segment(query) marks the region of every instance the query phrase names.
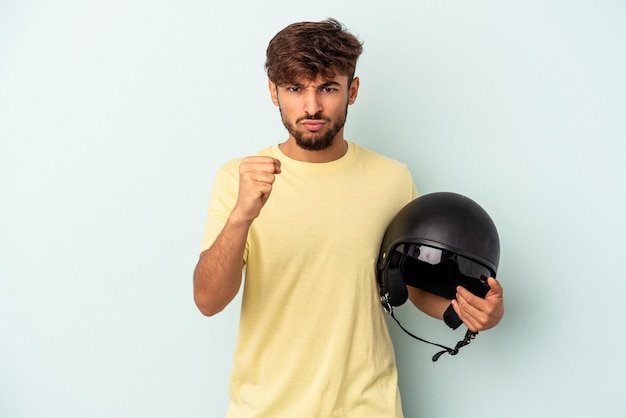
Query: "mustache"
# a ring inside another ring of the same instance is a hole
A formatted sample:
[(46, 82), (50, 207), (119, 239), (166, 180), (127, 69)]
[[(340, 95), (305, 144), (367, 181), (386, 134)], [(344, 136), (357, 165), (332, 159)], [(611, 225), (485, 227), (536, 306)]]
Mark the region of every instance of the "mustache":
[(322, 120), (329, 121), (331, 120), (323, 116), (322, 115), (321, 113), (317, 113), (313, 115), (306, 115), (297, 119), (296, 122), (297, 123), (298, 123), (305, 120)]

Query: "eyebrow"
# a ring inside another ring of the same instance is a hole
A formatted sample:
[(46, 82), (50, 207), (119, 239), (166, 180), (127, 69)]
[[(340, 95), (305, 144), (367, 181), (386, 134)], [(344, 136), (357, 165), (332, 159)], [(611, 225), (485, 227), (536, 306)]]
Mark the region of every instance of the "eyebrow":
[(329, 82), (322, 83), (319, 87), (321, 88), (335, 86), (341, 87), (341, 85), (339, 82), (333, 81), (327, 81)]
[[(317, 88), (334, 87), (341, 87), (341, 85), (338, 81), (330, 80), (319, 85)], [(304, 88), (304, 84), (295, 82), (290, 84), (291, 85), (295, 87)]]

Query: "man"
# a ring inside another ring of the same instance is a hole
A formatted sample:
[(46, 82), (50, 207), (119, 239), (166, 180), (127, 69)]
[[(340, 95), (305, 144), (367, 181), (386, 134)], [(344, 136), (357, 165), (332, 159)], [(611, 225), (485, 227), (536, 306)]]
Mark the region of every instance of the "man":
[[(343, 137), (348, 106), (355, 102), (361, 81), (353, 75), (363, 45), (338, 22), (331, 19), (319, 23), (305, 22), (290, 25), (277, 34), (268, 45), (266, 65), (271, 99), (278, 108), (289, 135), (286, 141), (263, 150), (253, 156), (228, 162), (218, 172), (210, 200), (203, 249), (194, 274), (194, 299), (202, 314), (218, 314), (237, 294), (242, 283), (242, 268), (246, 268), (239, 332), (230, 385), (229, 417), (369, 417), (402, 417), (402, 413), (393, 348), (377, 292), (375, 266), (383, 234), (389, 222), (402, 207), (418, 195), (407, 166), (356, 145)], [(491, 293), (483, 300), (461, 288), (453, 305), (460, 318), (475, 332), (497, 325), (502, 315), (502, 289), (494, 279), (490, 279)], [(410, 287), (410, 300), (427, 313), (440, 319), (451, 301)]]

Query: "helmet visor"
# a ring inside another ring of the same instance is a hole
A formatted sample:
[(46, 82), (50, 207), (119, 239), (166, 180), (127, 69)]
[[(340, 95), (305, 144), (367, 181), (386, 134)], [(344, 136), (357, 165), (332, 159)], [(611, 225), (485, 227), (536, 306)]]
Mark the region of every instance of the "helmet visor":
[(479, 279), (485, 279), (492, 275), (491, 271), (483, 265), (465, 257), (449, 251), (425, 245), (414, 245), (417, 255), (417, 259), (432, 265), (437, 265), (447, 260), (452, 260), (457, 264), (459, 273), (464, 276)]
[(450, 251), (425, 245), (410, 244), (398, 249), (407, 256), (404, 261), (402, 267), (403, 274), (406, 284), (414, 287), (421, 288), (430, 292), (451, 299), (455, 297), (456, 291), (456, 286), (460, 285), (466, 288), (478, 296), (484, 297), (488, 291), (487, 278), (492, 275), (490, 269), (479, 263)]

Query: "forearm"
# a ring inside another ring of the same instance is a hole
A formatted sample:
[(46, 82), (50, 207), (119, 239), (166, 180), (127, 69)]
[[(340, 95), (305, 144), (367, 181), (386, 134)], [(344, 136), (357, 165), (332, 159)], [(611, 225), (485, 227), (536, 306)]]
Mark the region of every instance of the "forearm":
[(447, 299), (422, 290), (411, 286), (407, 286), (409, 294), (409, 298), (414, 305), (429, 316), (439, 319), (443, 319), (443, 314), (450, 305), (451, 301)]
[(231, 216), (211, 247), (201, 254), (194, 272), (194, 301), (201, 312), (205, 315), (209, 316), (219, 313), (232, 301), (240, 289), (242, 278), (243, 256), (248, 232), (251, 222), (238, 221)]
[(197, 306), (204, 315), (210, 316), (222, 311), (232, 300), (239, 291), (242, 279), (243, 257), (248, 233), (253, 220), (258, 217), (260, 212), (270, 195), (276, 174), (281, 172), (279, 161), (271, 157), (263, 156), (253, 156), (244, 158), (239, 167), (239, 188), (237, 201), (223, 229), (209, 249), (202, 253), (194, 272), (194, 299)]

